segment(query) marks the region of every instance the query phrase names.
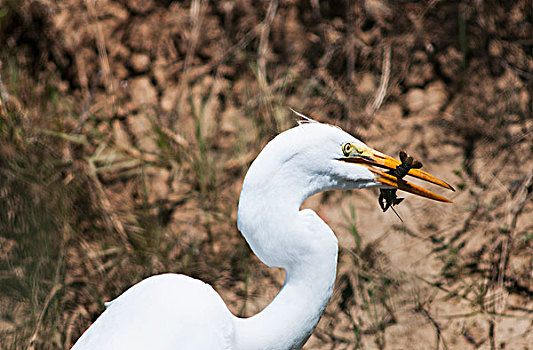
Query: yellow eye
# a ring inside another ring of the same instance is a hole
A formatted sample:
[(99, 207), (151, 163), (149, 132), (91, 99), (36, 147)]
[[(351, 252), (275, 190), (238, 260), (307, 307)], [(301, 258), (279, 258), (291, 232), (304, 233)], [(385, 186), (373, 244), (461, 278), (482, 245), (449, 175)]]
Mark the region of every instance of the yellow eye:
[(363, 154), (365, 150), (364, 147), (360, 146), (360, 145), (348, 142), (347, 142), (343, 144), (342, 145), (342, 150), (345, 156), (348, 156), (354, 153), (361, 154)]
[(345, 143), (342, 145), (342, 149), (345, 156), (348, 156), (352, 152), (353, 148), (351, 144), (352, 143)]

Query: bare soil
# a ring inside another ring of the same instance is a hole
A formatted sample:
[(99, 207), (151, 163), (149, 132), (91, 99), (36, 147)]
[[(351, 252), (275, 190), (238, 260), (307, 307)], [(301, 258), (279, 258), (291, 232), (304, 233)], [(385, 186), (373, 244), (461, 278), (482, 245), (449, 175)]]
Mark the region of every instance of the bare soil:
[(326, 192), (306, 201), (332, 228), (340, 240), (338, 276), (332, 299), (306, 349), (533, 349), (533, 4), (529, 1), (308, 1), (255, 2), (244, 0), (214, 2), (153, 0), (2, 0), (0, 6), (0, 348), (68, 349), (104, 308), (103, 304), (145, 277), (162, 272), (184, 273), (211, 283), (236, 315), (251, 316), (269, 304), (283, 283), (284, 271), (268, 269), (253, 255), (235, 226), (237, 204), (242, 180), (252, 160), (272, 137), (296, 124), (290, 107), (320, 121), (338, 125), (380, 151), (394, 155), (403, 149), (422, 161), (425, 169), (455, 185), (451, 206), (409, 196), (396, 208), (403, 222), (391, 212), (382, 213), (377, 202), (378, 191)]

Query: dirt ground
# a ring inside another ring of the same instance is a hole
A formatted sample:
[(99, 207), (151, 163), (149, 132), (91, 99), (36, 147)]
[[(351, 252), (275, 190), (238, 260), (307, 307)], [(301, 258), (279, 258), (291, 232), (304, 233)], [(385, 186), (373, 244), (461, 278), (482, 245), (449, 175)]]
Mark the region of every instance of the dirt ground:
[(214, 285), (234, 314), (249, 317), (268, 305), (283, 283), (284, 271), (268, 269), (251, 252), (236, 228), (236, 209), (243, 177), (250, 163), (272, 136), (297, 124), (289, 106), (317, 120), (337, 125), (377, 149), (394, 156), (404, 149), (422, 161), (424, 168), (455, 186), (451, 205), (432, 202), (406, 194), (405, 201), (395, 208), (404, 221), (378, 207), (376, 190), (322, 193), (305, 201), (333, 228), (340, 242), (338, 276), (331, 301), (305, 349), (533, 349), (533, 3), (529, 1), (461, 1), (307, 0), (273, 1), (67, 0), (0, 0), (0, 349), (68, 349), (104, 308), (103, 304), (143, 278), (161, 272), (185, 273)]

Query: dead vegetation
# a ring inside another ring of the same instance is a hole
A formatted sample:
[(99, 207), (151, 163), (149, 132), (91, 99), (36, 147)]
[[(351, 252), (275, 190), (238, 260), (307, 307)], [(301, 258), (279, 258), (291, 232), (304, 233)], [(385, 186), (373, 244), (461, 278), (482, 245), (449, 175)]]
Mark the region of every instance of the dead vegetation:
[(283, 272), (266, 269), (252, 254), (235, 227), (237, 200), (245, 170), (264, 144), (277, 133), (295, 124), (289, 106), (318, 120), (339, 125), (379, 149), (392, 155), (405, 148), (430, 170), (457, 186), (453, 207), (408, 197), (398, 209), (406, 223), (382, 213), (377, 204), (377, 192), (327, 193), (312, 198), (305, 204), (316, 209), (338, 234), (341, 248), (337, 283), (333, 298), (306, 349), (419, 349), (530, 348), (532, 343), (533, 283), (533, 155), (533, 103), (532, 4), (528, 1), (425, 2), (347, 1), (234, 2), (105, 0), (96, 1), (2, 0), (0, 8), (0, 260), (0, 343), (2, 348), (67, 349), (103, 309), (103, 301), (114, 298), (131, 285), (152, 274), (173, 271), (203, 279), (217, 289), (235, 314), (252, 315), (268, 304), (283, 282)]

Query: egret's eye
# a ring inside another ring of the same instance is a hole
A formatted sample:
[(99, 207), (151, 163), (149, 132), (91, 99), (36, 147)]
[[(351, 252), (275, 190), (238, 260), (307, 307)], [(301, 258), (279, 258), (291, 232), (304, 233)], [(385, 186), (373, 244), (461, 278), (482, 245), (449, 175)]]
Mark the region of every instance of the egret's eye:
[(351, 153), (353, 149), (351, 143), (345, 143), (342, 145), (342, 149), (345, 156), (349, 156)]
[(345, 156), (350, 156), (350, 155), (355, 153), (359, 154), (363, 154), (365, 150), (364, 149), (364, 148), (357, 144), (347, 142), (342, 145), (342, 150)]

